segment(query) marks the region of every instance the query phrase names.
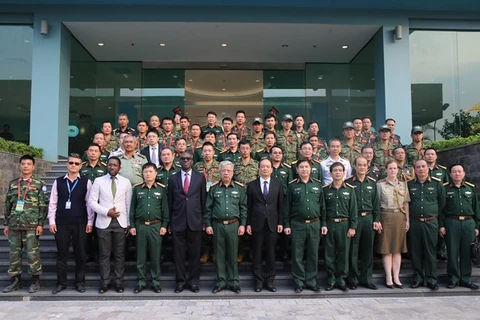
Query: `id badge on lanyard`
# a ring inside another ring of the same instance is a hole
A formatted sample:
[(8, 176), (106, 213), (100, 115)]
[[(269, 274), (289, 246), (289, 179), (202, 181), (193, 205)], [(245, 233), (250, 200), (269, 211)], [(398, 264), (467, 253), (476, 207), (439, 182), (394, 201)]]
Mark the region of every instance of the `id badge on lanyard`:
[(18, 181), (17, 188), (17, 200), (15, 210), (20, 212), (24, 210), (25, 201), (27, 193), (30, 188), (32, 181), (31, 179), (28, 179), (28, 181), (22, 200), (20, 192), (21, 187), (20, 183), (21, 181), (21, 177)]

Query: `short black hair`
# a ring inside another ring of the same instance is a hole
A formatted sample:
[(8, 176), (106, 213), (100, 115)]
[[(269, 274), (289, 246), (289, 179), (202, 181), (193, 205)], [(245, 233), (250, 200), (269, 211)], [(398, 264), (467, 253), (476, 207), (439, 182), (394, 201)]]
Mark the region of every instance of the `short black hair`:
[(137, 126), (141, 123), (143, 122), (144, 123), (148, 126), (148, 122), (144, 119), (142, 119), (137, 122)]
[(213, 111), (209, 111), (209, 113), (208, 111), (206, 115), (208, 118), (208, 115), (215, 115), (213, 116), (217, 117), (217, 114)]
[(294, 120), (295, 120), (300, 117), (303, 119), (305, 119), (303, 115), (297, 114), (296, 116), (295, 114)]
[(318, 124), (316, 125), (320, 127), (319, 123), (316, 121), (312, 121), (308, 123), (308, 127), (309, 129), (312, 124)]
[(87, 149), (87, 150), (91, 147), (98, 147), (98, 148), (101, 153), (101, 148), (99, 144), (95, 143), (90, 143)]
[(264, 133), (264, 139), (269, 135), (273, 135), (276, 140), (276, 135), (275, 133), (271, 131), (268, 131)]
[(251, 143), (247, 140), (245, 139), (243, 139), (238, 143), (239, 149), (241, 145), (247, 145), (251, 147)]
[(451, 172), (453, 168), (453, 167), (458, 166), (462, 167), (462, 168), (465, 173), (465, 168), (462, 164), (458, 163), (455, 163), (451, 165), (448, 168), (448, 172), (451, 173)]
[(232, 123), (233, 125), (233, 119), (230, 117), (224, 117), (222, 120), (222, 124), (224, 121), (228, 121)]
[(395, 123), (397, 122), (392, 118), (388, 118), (385, 120), (385, 124), (387, 124), (388, 121), (393, 121)]
[(303, 141), (300, 145), (299, 149), (301, 149), (303, 146), (308, 144), (308, 145), (312, 146), (313, 149), (313, 145), (308, 141)]
[(311, 164), (309, 160), (305, 159), (300, 159), (302, 160), (298, 160), (296, 164), (296, 168), (298, 169), (299, 165), (303, 163), (308, 163), (308, 164), (311, 168)]
[(159, 137), (160, 135), (158, 131), (159, 130), (153, 129), (149, 130), (148, 130), (146, 134), (148, 137), (148, 134), (153, 133), (157, 135)]
[(339, 167), (341, 167), (345, 173), (345, 166), (340, 162), (337, 162), (333, 163), (330, 167), (330, 173), (332, 173), (334, 168)]
[(266, 157), (262, 157), (258, 162), (259, 163), (258, 167), (260, 168), (260, 166), (262, 162), (263, 161), (265, 160), (269, 162), (272, 167), (273, 167), (273, 163), (272, 163), (271, 159), (270, 159)]
[(424, 149), (424, 153), (425, 153), (429, 150), (431, 150), (435, 151), (435, 154), (437, 154), (437, 150), (433, 147), (429, 146), (431, 147), (428, 147)]
[(142, 173), (145, 169), (150, 168), (154, 168), (152, 169), (157, 170), (157, 168), (155, 164), (151, 162), (149, 162), (145, 163), (142, 167)]
[(238, 140), (238, 135), (235, 133), (234, 132), (230, 132), (227, 136), (227, 141), (229, 137), (229, 136), (234, 135), (237, 137)]
[(199, 127), (200, 131), (201, 129), (201, 128), (200, 124), (196, 123), (193, 124), (189, 127), (192, 128), (195, 126)]
[(24, 160), (31, 160), (35, 166), (35, 160), (33, 156), (31, 155), (26, 154), (26, 155), (21, 156), (19, 160), (19, 164), (20, 163)]
[(202, 152), (204, 148), (206, 146), (211, 146), (215, 152), (215, 147), (212, 143), (207, 141), (208, 142), (204, 142), (202, 146)]
[(107, 165), (111, 160), (115, 160), (117, 161), (119, 165), (121, 165), (121, 161), (119, 157), (115, 156), (111, 156), (107, 161)]
[(113, 125), (111, 121), (105, 120), (107, 121), (103, 121), (102, 124), (102, 128), (104, 124), (110, 124), (112, 127), (113, 129)]
[(171, 121), (173, 123), (174, 122), (172, 118), (170, 117), (164, 117), (161, 122), (162, 124), (166, 121)]
[(185, 116), (182, 116), (181, 115), (180, 120), (185, 119), (189, 122), (190, 122), (190, 120), (187, 116), (183, 115)]
[(241, 113), (242, 114), (245, 116), (246, 116), (246, 114), (244, 110), (237, 110), (236, 112), (236, 116)]
[(276, 121), (276, 119), (275, 115), (274, 115), (270, 113), (268, 114), (264, 117), (264, 120), (271, 119), (269, 118), (274, 118)]

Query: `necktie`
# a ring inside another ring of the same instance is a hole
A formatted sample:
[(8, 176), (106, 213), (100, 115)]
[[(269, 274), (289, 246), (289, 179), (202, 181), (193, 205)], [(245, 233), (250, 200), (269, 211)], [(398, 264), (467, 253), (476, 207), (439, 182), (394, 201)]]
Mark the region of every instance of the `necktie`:
[(111, 176), (111, 189), (113, 198), (115, 198), (116, 192), (116, 188), (115, 177), (113, 176)]
[(185, 177), (183, 189), (184, 189), (184, 193), (186, 194), (188, 193), (189, 185), (189, 174), (187, 173), (185, 173)]
[(263, 192), (263, 197), (266, 201), (268, 195), (268, 191), (267, 186), (268, 182), (266, 181), (264, 181)]
[(152, 149), (151, 162), (154, 163), (158, 168), (158, 157), (156, 151), (156, 147), (152, 147)]

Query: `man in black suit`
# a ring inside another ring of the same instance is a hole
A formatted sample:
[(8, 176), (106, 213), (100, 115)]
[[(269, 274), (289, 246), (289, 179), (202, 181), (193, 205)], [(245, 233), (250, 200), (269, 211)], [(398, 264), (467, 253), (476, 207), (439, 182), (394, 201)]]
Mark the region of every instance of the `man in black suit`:
[[(263, 284), (270, 292), (276, 292), (276, 288), (274, 283), (275, 273), (275, 252), (277, 233), (283, 232), (283, 205), (284, 197), (283, 186), (281, 181), (272, 177), (273, 167), (270, 159), (262, 159), (259, 164), (259, 171), (260, 177), (248, 184), (247, 191), (248, 210), (247, 221), (247, 234), (252, 235), (253, 257), (252, 268), (255, 282), (254, 287), (254, 292), (260, 292)], [(265, 246), (265, 269), (262, 275), (262, 247)]]
[(146, 157), (148, 162), (154, 163), (157, 167), (157, 168), (160, 166), (161, 162), (161, 153), (159, 141), (159, 132), (156, 130), (149, 130), (146, 136), (147, 138), (147, 146), (140, 151), (140, 153)]
[[(205, 205), (206, 195), (206, 182), (203, 174), (192, 170), (193, 158), (190, 152), (185, 152), (180, 155), (180, 160), (182, 169), (180, 173), (174, 175), (169, 178), (168, 189), (168, 200), (170, 216), (170, 226), (173, 240), (174, 260), (176, 276), (176, 284), (175, 293), (182, 292), (185, 285), (189, 286), (192, 292), (196, 293), (200, 291), (198, 286), (199, 276), (202, 231), (203, 227), (203, 213)], [(188, 263), (189, 269), (187, 278), (185, 270), (185, 249), (188, 249)]]

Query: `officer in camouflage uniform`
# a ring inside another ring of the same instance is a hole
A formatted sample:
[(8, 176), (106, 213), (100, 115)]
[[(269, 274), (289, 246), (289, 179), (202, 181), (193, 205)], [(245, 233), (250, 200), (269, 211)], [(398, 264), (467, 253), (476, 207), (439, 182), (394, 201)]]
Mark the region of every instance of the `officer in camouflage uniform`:
[(190, 119), (186, 116), (181, 116), (180, 121), (180, 128), (176, 133), (177, 140), (179, 138), (183, 138), (186, 140), (190, 138), (190, 133), (189, 129), (190, 123)]
[(118, 148), (119, 148), (119, 142), (116, 136), (112, 134), (113, 126), (111, 122), (109, 121), (103, 121), (102, 126), (102, 130), (101, 130), (104, 135), (105, 140), (106, 144), (104, 149), (108, 152), (110, 153)]
[(259, 161), (264, 158), (270, 159), (270, 154), (271, 148), (275, 145), (276, 141), (275, 134), (272, 132), (265, 132), (264, 135), (264, 148), (256, 150), (254, 158), (255, 160)]
[(386, 163), (391, 160), (394, 160), (393, 156), (393, 152), (394, 146), (391, 144), (390, 139), (391, 132), (389, 127), (386, 125), (381, 125), (379, 132), (379, 138), (380, 138), (379, 142), (374, 143), (373, 145), (375, 157), (374, 160), (380, 169), (384, 168)]
[(161, 148), (166, 147), (172, 148), (175, 147), (175, 142), (176, 136), (173, 127), (173, 119), (169, 117), (166, 117), (162, 119), (162, 127), (163, 129), (159, 136), (159, 142), (158, 142), (161, 147)]
[(362, 135), (362, 141), (366, 141), (366, 144), (372, 144), (374, 143), (377, 136), (377, 134), (371, 130), (372, 124), (371, 118), (368, 116), (366, 116), (362, 118), (362, 124), (363, 128)]
[(299, 147), (299, 141), (294, 131), (291, 130), (293, 123), (293, 117), (289, 114), (285, 114), (282, 119), (282, 130), (278, 132), (277, 137), (277, 143), (284, 151), (284, 162), (291, 163), (297, 160), (297, 154)]
[[(318, 264), (318, 251), (320, 239), (320, 234), (326, 235), (327, 231), (325, 224), (325, 208), (324, 195), (321, 181), (310, 178), (311, 167), (308, 160), (299, 160), (296, 165), (299, 178), (291, 181), (288, 186), (285, 199), (284, 234), (292, 236), (292, 274), (296, 293), (302, 292), (305, 288), (315, 292), (320, 292), (321, 290), (317, 284)], [(306, 266), (304, 267), (304, 257), (306, 261)]]
[(352, 165), (357, 157), (361, 156), (361, 145), (355, 141), (355, 136), (353, 124), (352, 122), (345, 122), (343, 125), (343, 132), (344, 138), (342, 144), (340, 155), (340, 158), (347, 159)]
[(106, 174), (107, 170), (106, 163), (100, 161), (99, 157), (100, 155), (100, 147), (97, 143), (93, 143), (89, 145), (87, 152), (86, 150), (87, 156), (87, 161), (82, 162), (82, 167), (80, 172), (81, 177), (86, 177), (93, 183), (96, 177), (100, 177)]
[(356, 198), (355, 187), (344, 182), (345, 168), (341, 162), (335, 162), (330, 167), (330, 173), (333, 180), (331, 184), (325, 186), (323, 189), (325, 199), (326, 215), (326, 226), (328, 230), (325, 241), (325, 263), (328, 281), (326, 291), (332, 291), (335, 286), (342, 291), (348, 291), (345, 281), (348, 275), (350, 242), (350, 238), (355, 237), (358, 220), (358, 208)]
[(211, 291), (216, 294), (226, 288), (227, 284), (234, 293), (240, 293), (238, 266), (236, 259), (239, 243), (239, 236), (244, 235), (247, 216), (247, 199), (244, 186), (232, 180), (234, 164), (228, 161), (222, 161), (219, 166), (222, 181), (211, 187), (206, 199), (204, 220), (206, 227), (206, 234), (213, 235), (214, 249), (216, 257), (217, 277), (217, 282), (215, 288)]
[(19, 289), (21, 285), (22, 261), (22, 249), (25, 247), (28, 259), (29, 271), (32, 275), (32, 282), (27, 292), (34, 293), (40, 289), (39, 276), (42, 272), (42, 265), (40, 260), (39, 241), (39, 237), (43, 232), (43, 228), (47, 214), (48, 206), (48, 198), (46, 194), (47, 189), (43, 181), (33, 177), (33, 171), (35, 167), (35, 159), (29, 155), (25, 155), (20, 158), (20, 163), (21, 177), (10, 181), (6, 196), (4, 212), (5, 214), (5, 222), (4, 235), (8, 237), (10, 253), (10, 264), (8, 273), (11, 278), (11, 284), (2, 290), (6, 293)]
[(133, 187), (131, 204), (129, 215), (131, 229), (129, 231), (132, 236), (136, 236), (137, 262), (136, 261), (138, 281), (133, 293), (140, 293), (146, 286), (147, 276), (146, 272), (147, 252), (150, 258), (151, 289), (156, 293), (161, 293), (160, 280), (160, 258), (161, 254), (162, 238), (167, 232), (167, 227), (169, 223), (169, 216), (168, 203), (165, 185), (155, 182), (157, 168), (155, 164), (151, 163), (146, 163), (142, 167), (144, 182)]
[(469, 182), (465, 181), (465, 170), (461, 164), (455, 164), (449, 167), (451, 183), (445, 183), (444, 187), (446, 195), (446, 204), (443, 211), (440, 213), (439, 226), (439, 234), (446, 239), (448, 254), (447, 270), (448, 280), (447, 288), (452, 289), (459, 285), (475, 290), (479, 289), (478, 285), (472, 282), (471, 275), (472, 271), (471, 250), (471, 244), (479, 234), (480, 212), (476, 191), (476, 186)]
[(395, 162), (397, 163), (398, 169), (397, 179), (401, 181), (409, 181), (414, 179), (415, 177), (415, 171), (413, 166), (407, 163), (406, 162), (406, 154), (404, 148), (400, 146), (401, 147), (395, 147), (393, 151), (393, 154)]
[(216, 143), (217, 141), (216, 147), (223, 151), (227, 150), (229, 148), (228, 145), (228, 136), (232, 131), (231, 132), (233, 125), (233, 119), (229, 117), (225, 117), (222, 121), (223, 126), (223, 130), (216, 138)]
[(400, 136), (394, 133), (395, 128), (396, 126), (396, 122), (394, 119), (390, 118), (389, 118), (385, 120), (385, 124), (389, 126), (392, 134), (390, 138), (390, 142), (396, 147), (398, 146), (402, 146), (401, 140)]
[(200, 125), (196, 124), (192, 124), (191, 128), (190, 133), (191, 134), (190, 139), (187, 140), (187, 152), (189, 152), (193, 154), (195, 149), (202, 146), (204, 141), (200, 137), (201, 132), (201, 128)]
[(173, 162), (176, 167), (181, 167), (180, 159), (180, 155), (186, 152), (187, 150), (187, 140), (184, 138), (178, 138), (175, 142), (175, 150), (171, 150), (174, 151), (174, 158)]
[(295, 134), (296, 134), (299, 141), (300, 142), (302, 142), (309, 139), (308, 138), (309, 134), (308, 133), (304, 128), (305, 121), (303, 115), (295, 115), (294, 121), (295, 125)]
[(265, 146), (263, 127), (263, 122), (262, 118), (258, 117), (255, 117), (252, 122), (252, 131), (251, 136), (249, 139), (251, 143), (252, 149), (252, 157), (255, 157), (256, 155), (257, 150), (262, 150)]
[(406, 146), (407, 160), (408, 163), (413, 165), (416, 160), (423, 159), (425, 150), (430, 144), (423, 141), (424, 136), (422, 126), (414, 126), (411, 131), (412, 143)]
[(241, 157), (240, 153), (238, 150), (238, 137), (236, 133), (230, 132), (227, 137), (228, 149), (226, 149), (222, 152), (220, 154), (218, 158), (219, 162), (227, 160), (233, 163), (235, 163), (239, 161)]
[(232, 128), (232, 132), (237, 134), (238, 140), (242, 140), (245, 139), (250, 141), (252, 132), (250, 128), (249, 128), (245, 125), (246, 117), (245, 111), (239, 109), (236, 113), (236, 125)]
[(327, 145), (325, 141), (317, 136), (310, 136), (309, 135), (308, 140), (312, 145), (313, 149), (313, 153), (312, 157), (313, 159), (321, 162), (327, 159), (329, 155), (327, 148)]

